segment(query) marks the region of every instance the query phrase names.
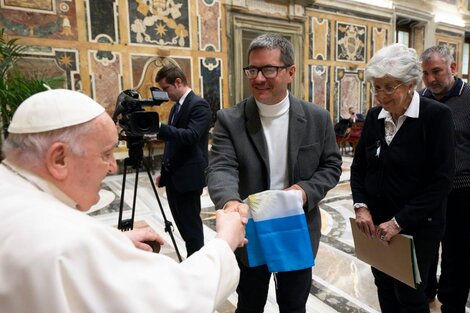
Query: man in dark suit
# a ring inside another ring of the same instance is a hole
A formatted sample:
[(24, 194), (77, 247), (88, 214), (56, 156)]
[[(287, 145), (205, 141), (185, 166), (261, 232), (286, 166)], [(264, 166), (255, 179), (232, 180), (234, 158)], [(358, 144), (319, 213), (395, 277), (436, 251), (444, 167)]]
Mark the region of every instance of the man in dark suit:
[(205, 185), (205, 179), (204, 172), (208, 163), (208, 135), (211, 119), (210, 107), (207, 101), (196, 95), (187, 85), (187, 80), (183, 71), (177, 66), (170, 64), (160, 69), (156, 76), (156, 82), (160, 85), (161, 89), (167, 92), (170, 99), (176, 102), (170, 112), (168, 124), (161, 124), (157, 138), (166, 142), (162, 162), (161, 175), (157, 181), (159, 187), (166, 187), (167, 197), (172, 214), (179, 231), (184, 239), (188, 257), (204, 245), (202, 222), (200, 216), (201, 207), (200, 196)]
[[(207, 179), (210, 195), (217, 209), (223, 208), (227, 211), (248, 212), (248, 207), (241, 202), (249, 195), (267, 190), (283, 190), (296, 189), (301, 191), (305, 216), (308, 225), (313, 255), (317, 252), (320, 238), (321, 220), (318, 204), (325, 196), (327, 192), (337, 184), (341, 171), (341, 159), (329, 113), (320, 107), (297, 98), (289, 93), (288, 87), (295, 75), (294, 54), (292, 44), (279, 34), (264, 34), (254, 39), (248, 50), (248, 67), (244, 68), (253, 95), (231, 108), (218, 112), (213, 139), (210, 164), (207, 171)], [(241, 270), (240, 282), (237, 289), (238, 296), (237, 313), (262, 312), (266, 302), (271, 274), (266, 265), (250, 267), (248, 263), (245, 249), (238, 249), (236, 253)], [(304, 312), (312, 281), (312, 268), (276, 273), (277, 288), (276, 294), (281, 313), (291, 313)]]

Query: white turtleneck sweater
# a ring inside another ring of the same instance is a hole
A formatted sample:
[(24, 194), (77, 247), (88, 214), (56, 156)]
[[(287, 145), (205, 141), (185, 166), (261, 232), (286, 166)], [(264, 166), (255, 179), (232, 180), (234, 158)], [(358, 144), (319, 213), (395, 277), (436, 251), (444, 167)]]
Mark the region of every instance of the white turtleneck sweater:
[(270, 190), (281, 190), (288, 187), (287, 158), (287, 148), (289, 116), (289, 108), (290, 104), (289, 99), (289, 92), (281, 102), (273, 105), (266, 105), (256, 101), (267, 145), (269, 158), (270, 182)]

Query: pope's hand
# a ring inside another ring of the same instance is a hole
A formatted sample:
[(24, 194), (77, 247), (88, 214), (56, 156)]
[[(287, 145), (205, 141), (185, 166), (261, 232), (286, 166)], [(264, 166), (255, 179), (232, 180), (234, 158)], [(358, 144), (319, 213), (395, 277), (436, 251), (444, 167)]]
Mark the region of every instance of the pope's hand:
[(216, 237), (224, 240), (228, 243), (232, 250), (234, 250), (239, 247), (243, 247), (248, 241), (245, 237), (245, 227), (240, 214), (237, 212), (227, 212), (223, 210), (216, 210)]

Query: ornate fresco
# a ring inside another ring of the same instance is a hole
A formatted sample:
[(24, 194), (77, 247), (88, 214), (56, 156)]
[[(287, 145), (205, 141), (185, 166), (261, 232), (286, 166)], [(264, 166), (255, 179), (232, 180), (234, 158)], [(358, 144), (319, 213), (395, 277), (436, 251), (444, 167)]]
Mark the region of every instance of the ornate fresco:
[(182, 47), (189, 48), (191, 44), (189, 35), (191, 31), (190, 27), (188, 9), (188, 0), (154, 0), (150, 1), (142, 0), (128, 0), (129, 30), (130, 42), (138, 44), (142, 44), (157, 45), (167, 47)]
[(345, 23), (337, 22), (336, 29), (336, 61), (365, 62), (366, 58), (366, 38), (367, 28), (362, 25), (347, 24)]
[(40, 37), (51, 39), (70, 40), (76, 40), (78, 35), (77, 32), (77, 25), (75, 1), (67, 0), (39, 0), (35, 1), (25, 0), (2, 0), (0, 4), (1, 8), (0, 13), (0, 28), (8, 29), (9, 33), (13, 35), (23, 36)]
[[(137, 88), (144, 84), (142, 98), (150, 98), (149, 87), (154, 85), (155, 67), (151, 73), (143, 72), (147, 62), (154, 57), (166, 57), (175, 61), (186, 73), (189, 84), (196, 93), (209, 99), (214, 115), (222, 105), (224, 95), (222, 81), (223, 58), (222, 39), (222, 6), (220, 0), (28, 0), (0, 0), (0, 28), (5, 28), (8, 36), (20, 36), (19, 44), (26, 44), (32, 42), (27, 58), (19, 64), (18, 69), (38, 77), (55, 77), (62, 80), (64, 88), (82, 91), (90, 95), (107, 109), (109, 113), (113, 112), (117, 96), (124, 89)], [(166, 103), (154, 110), (161, 112), (162, 120), (166, 119), (172, 103)], [(84, 20), (78, 23), (77, 16), (83, 16)]]

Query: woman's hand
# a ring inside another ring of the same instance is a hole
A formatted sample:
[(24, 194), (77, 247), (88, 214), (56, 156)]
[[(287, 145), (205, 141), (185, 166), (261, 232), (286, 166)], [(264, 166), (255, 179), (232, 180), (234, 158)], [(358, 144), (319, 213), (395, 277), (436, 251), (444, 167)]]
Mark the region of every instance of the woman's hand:
[(379, 225), (376, 229), (376, 235), (380, 240), (383, 244), (388, 245), (391, 239), (401, 231), (401, 229), (397, 227), (394, 221), (390, 220)]
[(356, 223), (359, 229), (370, 239), (374, 237), (376, 232), (375, 227), (373, 223), (372, 217), (368, 208), (364, 207), (361, 207), (355, 210), (356, 218)]

